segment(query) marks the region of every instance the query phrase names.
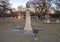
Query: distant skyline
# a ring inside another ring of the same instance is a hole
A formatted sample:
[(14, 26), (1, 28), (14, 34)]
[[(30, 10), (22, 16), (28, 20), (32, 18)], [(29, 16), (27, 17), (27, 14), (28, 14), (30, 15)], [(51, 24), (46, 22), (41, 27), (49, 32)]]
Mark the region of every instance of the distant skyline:
[(10, 7), (18, 9), (16, 8), (21, 5), (23, 5), (21, 6), (26, 7), (26, 2), (30, 1), (28, 0), (10, 0), (10, 3), (13, 5)]

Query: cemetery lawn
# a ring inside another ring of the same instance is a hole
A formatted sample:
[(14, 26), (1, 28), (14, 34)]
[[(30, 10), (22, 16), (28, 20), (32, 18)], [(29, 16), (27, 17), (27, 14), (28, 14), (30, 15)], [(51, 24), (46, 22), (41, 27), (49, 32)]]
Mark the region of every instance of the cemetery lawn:
[[(43, 24), (43, 21), (42, 20), (38, 20), (38, 22), (36, 19), (32, 19), (31, 23), (32, 27), (33, 28), (37, 28), (38, 29), (39, 28), (43, 30), (39, 32), (38, 35), (39, 40), (37, 41), (32, 40), (32, 41), (30, 42), (60, 42), (60, 24)], [(18, 33), (16, 32), (10, 32), (10, 30), (16, 29), (24, 29), (25, 24), (25, 20), (21, 20), (17, 21), (16, 20), (12, 21), (1, 21), (0, 19), (0, 32), (1, 30), (0, 35), (1, 33), (0, 38), (0, 42), (20, 42), (24, 41), (20, 39), (23, 38), (24, 39), (22, 35), (21, 37), (19, 31)], [(31, 38), (32, 39), (31, 36), (28, 36), (27, 39)], [(21, 26), (18, 28), (17, 27), (17, 26)], [(27, 22), (28, 22), (28, 21), (27, 20)], [(8, 31), (8, 32), (7, 33), (7, 31)], [(5, 38), (6, 38), (6, 39), (5, 40)], [(25, 40), (26, 40), (26, 39), (25, 38)]]
[[(54, 24), (56, 23), (52, 24), (44, 24), (42, 20), (38, 20), (38, 22), (36, 19), (32, 19), (31, 23), (33, 30), (35, 28), (39, 29), (39, 28), (43, 30), (38, 33), (39, 42), (60, 42), (60, 24)], [(25, 23), (23, 20), (22, 23), (23, 27)], [(27, 20), (27, 22), (28, 22), (28, 21)]]

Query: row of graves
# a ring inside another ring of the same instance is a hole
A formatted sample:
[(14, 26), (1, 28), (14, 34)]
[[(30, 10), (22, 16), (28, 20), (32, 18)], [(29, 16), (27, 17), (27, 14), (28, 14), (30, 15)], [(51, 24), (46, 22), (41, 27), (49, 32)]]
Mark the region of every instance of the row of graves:
[(58, 16), (55, 17), (55, 18), (49, 15), (45, 15), (45, 20), (44, 18), (43, 23), (60, 23), (60, 20)]

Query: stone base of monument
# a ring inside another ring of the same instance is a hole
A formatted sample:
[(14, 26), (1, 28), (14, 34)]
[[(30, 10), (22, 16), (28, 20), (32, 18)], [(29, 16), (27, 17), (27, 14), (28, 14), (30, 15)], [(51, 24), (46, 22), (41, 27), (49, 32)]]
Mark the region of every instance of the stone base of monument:
[(33, 34), (33, 31), (31, 26), (25, 26), (24, 29), (24, 34)]

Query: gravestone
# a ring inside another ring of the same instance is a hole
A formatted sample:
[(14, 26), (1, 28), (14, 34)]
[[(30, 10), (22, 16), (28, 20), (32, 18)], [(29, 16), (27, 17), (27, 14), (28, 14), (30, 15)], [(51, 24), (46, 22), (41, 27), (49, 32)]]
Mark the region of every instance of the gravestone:
[(27, 9), (26, 16), (26, 21), (24, 29), (25, 30), (24, 33), (32, 33), (31, 21), (30, 11), (28, 10)]
[(50, 16), (49, 15), (45, 15), (45, 18), (44, 23), (50, 23)]
[(56, 23), (59, 23), (60, 22), (59, 19), (56, 19)]
[(47, 19), (47, 23), (50, 23), (50, 19)]
[(35, 40), (39, 40), (38, 37), (38, 32), (43, 30), (39, 29), (41, 28), (38, 29), (36, 28), (34, 29), (33, 30), (33, 39)]

